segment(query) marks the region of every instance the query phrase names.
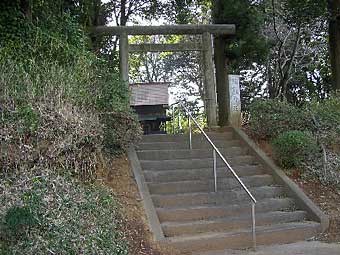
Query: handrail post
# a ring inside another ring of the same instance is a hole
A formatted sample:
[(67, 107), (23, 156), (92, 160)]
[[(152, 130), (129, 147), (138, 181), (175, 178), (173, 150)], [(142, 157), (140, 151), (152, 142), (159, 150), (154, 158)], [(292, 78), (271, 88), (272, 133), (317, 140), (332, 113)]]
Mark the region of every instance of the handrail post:
[(175, 107), (173, 104), (172, 109), (172, 133), (175, 134)]
[(252, 200), (252, 213), (251, 211), (252, 215), (252, 234), (253, 248), (255, 252), (256, 250), (256, 245), (257, 247), (256, 238), (256, 224), (255, 219), (256, 221), (255, 214), (255, 204)]
[(178, 125), (178, 133), (180, 133), (181, 129), (180, 116), (180, 111), (178, 107), (178, 119), (177, 117)]
[(192, 147), (192, 133), (191, 120), (190, 115), (188, 115), (188, 119), (189, 131), (189, 148), (191, 151)]
[(216, 152), (214, 148), (213, 151), (213, 163), (214, 179), (214, 191), (217, 192), (217, 167), (216, 156)]

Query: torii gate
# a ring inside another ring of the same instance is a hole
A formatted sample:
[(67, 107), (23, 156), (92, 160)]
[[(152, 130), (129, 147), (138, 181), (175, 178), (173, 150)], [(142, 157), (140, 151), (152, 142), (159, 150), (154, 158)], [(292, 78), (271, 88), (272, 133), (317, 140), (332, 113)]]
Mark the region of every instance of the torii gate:
[[(213, 48), (211, 35), (231, 35), (235, 34), (235, 25), (223, 24), (211, 24), (209, 25), (175, 25), (153, 26), (99, 26), (94, 29), (94, 34), (113, 35), (118, 35), (119, 37), (120, 76), (122, 81), (128, 83), (129, 57), (129, 52), (150, 52), (173, 51), (198, 51), (202, 52), (203, 58), (203, 71), (205, 91), (205, 102), (208, 126), (213, 127), (217, 127), (217, 103), (216, 94), (215, 71), (213, 61)], [(128, 35), (202, 35), (202, 42), (192, 43), (158, 44), (128, 44)]]

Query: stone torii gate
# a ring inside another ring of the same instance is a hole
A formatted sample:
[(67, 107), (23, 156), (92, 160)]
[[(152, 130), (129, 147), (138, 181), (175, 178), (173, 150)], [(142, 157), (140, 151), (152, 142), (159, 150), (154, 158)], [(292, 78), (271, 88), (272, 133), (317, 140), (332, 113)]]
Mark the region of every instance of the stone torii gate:
[[(215, 72), (213, 60), (213, 52), (212, 35), (235, 35), (235, 25), (223, 24), (213, 24), (209, 25), (175, 25), (153, 26), (99, 26), (94, 29), (94, 35), (115, 35), (119, 36), (120, 77), (122, 81), (128, 83), (129, 79), (128, 75), (129, 69), (129, 52), (150, 52), (173, 51), (200, 51), (203, 56), (203, 72), (205, 91), (205, 102), (208, 126), (213, 127), (217, 127), (217, 104), (216, 93)], [(156, 44), (128, 44), (128, 35), (202, 35), (202, 40), (195, 43)]]

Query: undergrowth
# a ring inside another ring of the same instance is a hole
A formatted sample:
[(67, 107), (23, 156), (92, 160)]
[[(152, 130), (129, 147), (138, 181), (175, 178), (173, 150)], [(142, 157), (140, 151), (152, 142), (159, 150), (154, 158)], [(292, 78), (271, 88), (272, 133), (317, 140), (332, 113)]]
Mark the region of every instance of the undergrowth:
[(265, 139), (273, 145), (274, 157), (280, 166), (287, 169), (294, 168), (300, 168), (303, 177), (304, 176), (308, 179), (316, 178), (324, 184), (336, 186), (340, 188), (340, 97), (333, 96), (320, 102), (315, 101), (307, 102), (304, 106), (299, 108), (286, 102), (281, 102), (277, 100), (255, 100), (250, 107), (250, 115), (249, 128), (252, 136), (256, 139)]
[(76, 254), (112, 254), (123, 255), (128, 254), (128, 245), (127, 241), (122, 233), (123, 219), (119, 212), (119, 205), (108, 188), (97, 185), (84, 185), (70, 176), (65, 175), (61, 176), (47, 170), (36, 173), (27, 171), (25, 175), (19, 174), (12, 174), (8, 175), (0, 174), (0, 178), (5, 181), (0, 182), (0, 254)]
[(70, 171), (73, 175), (85, 180), (93, 180), (95, 176), (95, 170), (99, 160), (98, 156), (104, 152), (115, 155), (124, 153), (128, 146), (136, 141), (141, 133), (136, 116), (129, 108), (129, 91), (127, 86), (119, 80), (116, 67), (111, 65), (107, 59), (98, 56), (87, 50), (85, 36), (69, 16), (66, 13), (62, 24), (57, 25), (70, 28), (71, 34), (67, 36), (57, 32), (46, 24), (39, 26), (30, 25), (29, 29), (24, 32), (30, 35), (19, 43), (13, 39), (0, 47), (0, 131), (1, 146), (0, 163), (1, 171), (9, 172), (24, 169), (37, 169), (48, 168), (52, 170)]
[(128, 240), (124, 238), (123, 222), (119, 206), (114, 197), (108, 190), (94, 183), (98, 167), (105, 165), (105, 156), (124, 153), (127, 147), (136, 141), (141, 133), (136, 117), (129, 107), (129, 93), (127, 85), (119, 80), (117, 67), (106, 57), (89, 51), (89, 38), (77, 21), (78, 17), (54, 1), (29, 1), (32, 7), (30, 20), (21, 11), (20, 1), (0, 0), (0, 181), (0, 254), (128, 254)]

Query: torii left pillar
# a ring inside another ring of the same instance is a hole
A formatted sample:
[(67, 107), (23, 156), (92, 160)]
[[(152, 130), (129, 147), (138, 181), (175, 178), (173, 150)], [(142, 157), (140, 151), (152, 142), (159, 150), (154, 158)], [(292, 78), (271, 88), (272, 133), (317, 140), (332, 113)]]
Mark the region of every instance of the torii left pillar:
[(120, 79), (127, 85), (128, 85), (129, 79), (129, 63), (128, 65), (129, 52), (128, 37), (127, 33), (122, 33), (121, 35), (120, 33), (119, 43), (119, 47), (120, 53), (119, 51), (120, 65)]
[(206, 111), (208, 127), (211, 128), (217, 127), (217, 109), (216, 90), (216, 86), (214, 73), (213, 52), (213, 48), (212, 44), (211, 35), (209, 32), (204, 32), (202, 36), (203, 48), (203, 58), (204, 64), (203, 68), (204, 72), (205, 96), (206, 106)]

